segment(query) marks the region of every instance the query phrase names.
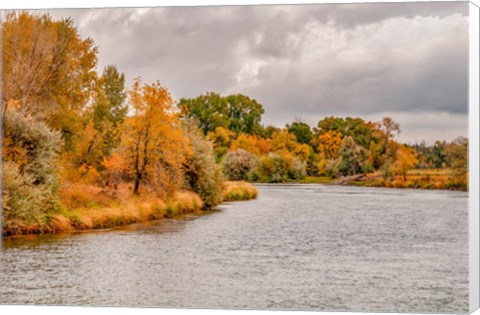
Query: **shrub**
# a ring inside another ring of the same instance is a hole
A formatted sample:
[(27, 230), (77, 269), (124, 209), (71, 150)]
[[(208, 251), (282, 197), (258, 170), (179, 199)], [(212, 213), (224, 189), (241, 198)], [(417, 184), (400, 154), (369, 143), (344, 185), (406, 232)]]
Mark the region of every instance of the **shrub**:
[(58, 181), (58, 156), (61, 146), (61, 138), (60, 133), (49, 129), (47, 125), (32, 118), (25, 118), (19, 113), (13, 110), (9, 110), (5, 113), (4, 120), (4, 145), (3, 152), (5, 161), (10, 161), (18, 165), (20, 173), (32, 176), (33, 183), (37, 185), (46, 185), (50, 187), (56, 186)]
[(34, 176), (27, 173), (22, 174), (16, 164), (8, 161), (3, 163), (2, 168), (2, 172), (3, 176), (2, 180), (3, 184), (2, 201), (2, 220), (4, 231), (16, 231), (15, 234), (22, 233), (18, 231), (29, 225), (36, 224), (41, 224), (46, 211), (53, 208), (53, 204), (50, 191), (46, 185), (34, 185)]
[(224, 175), (230, 180), (245, 180), (249, 179), (249, 175), (252, 171), (257, 165), (259, 161), (257, 157), (251, 153), (243, 149), (239, 149), (237, 150), (228, 152), (222, 160), (223, 170)]
[(3, 149), (4, 161), (2, 166), (3, 186), (2, 197), (3, 219), (3, 228), (6, 233), (17, 230), (15, 233), (22, 233), (26, 231), (17, 231), (33, 224), (39, 225), (45, 218), (45, 214), (55, 207), (58, 199), (57, 193), (58, 187), (58, 154), (61, 144), (60, 133), (51, 130), (43, 123), (30, 118), (25, 118), (13, 110), (8, 110), (4, 117), (4, 145)]
[(418, 185), (417, 181), (407, 181), (406, 184), (406, 188), (418, 188)]
[(184, 180), (186, 188), (195, 192), (199, 195), (203, 202), (203, 208), (209, 209), (213, 207), (222, 201), (223, 181), (220, 171), (216, 164), (212, 143), (204, 138), (196, 126), (189, 122), (187, 122), (184, 127), (186, 133), (190, 141), (192, 151), (184, 163), (185, 174), (184, 175)]
[(290, 179), (297, 180), (301, 180), (305, 178), (306, 176), (306, 166), (305, 162), (303, 162), (296, 158), (294, 158), (292, 168), (288, 171), (288, 175)]
[(293, 157), (289, 154), (283, 154), (281, 155), (272, 153), (262, 158), (255, 171), (257, 178), (258, 176), (259, 181), (273, 183), (279, 183), (297, 179), (302, 179), (306, 176), (305, 163)]
[(394, 179), (392, 182), (392, 186), (395, 188), (404, 188), (405, 186), (404, 181), (400, 179)]
[(324, 174), (329, 177), (334, 178), (338, 177), (340, 176), (339, 167), (340, 161), (339, 159), (335, 160), (330, 160), (332, 159), (328, 160), (327, 160), (324, 167)]

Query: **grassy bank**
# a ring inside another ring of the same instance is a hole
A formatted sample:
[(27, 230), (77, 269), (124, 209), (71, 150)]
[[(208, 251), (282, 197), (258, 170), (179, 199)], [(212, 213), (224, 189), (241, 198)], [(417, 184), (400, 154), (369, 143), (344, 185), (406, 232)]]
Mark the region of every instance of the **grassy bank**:
[(257, 189), (252, 185), (246, 182), (242, 181), (226, 181), (224, 187), (223, 201), (237, 201), (255, 199), (257, 196)]
[(427, 170), (412, 170), (408, 172), (405, 178), (402, 176), (394, 176), (386, 178), (380, 174), (369, 174), (359, 180), (350, 182), (349, 184), (358, 186), (375, 187), (398, 188), (423, 189), (452, 190), (467, 191), (467, 185), (465, 181), (455, 176), (452, 176), (451, 171), (447, 169), (429, 169)]
[[(84, 230), (99, 229), (106, 229), (134, 223), (177, 217), (187, 214), (201, 214), (203, 203), (198, 194), (188, 191), (181, 191), (165, 200), (160, 199), (152, 195), (133, 195), (127, 185), (122, 185), (116, 191), (106, 190), (99, 187), (90, 185), (72, 185), (59, 190), (60, 206), (54, 211), (47, 214), (42, 222), (27, 224), (20, 222), (15, 222), (3, 227), (3, 236), (30, 234), (59, 233), (65, 233)], [(228, 201), (246, 200), (256, 198), (257, 194), (256, 188), (246, 182), (226, 182), (224, 191), (223, 200)]]
[(291, 183), (310, 184), (326, 184), (347, 185), (369, 187), (400, 188), (423, 189), (454, 190), (467, 191), (467, 183), (457, 176), (452, 175), (452, 170), (448, 169), (418, 169), (408, 171), (406, 177), (400, 176), (385, 177), (380, 172), (365, 175), (361, 178), (353, 180), (347, 177), (341, 178), (333, 178), (325, 176), (314, 177), (312, 176), (308, 176), (301, 180), (293, 181)]

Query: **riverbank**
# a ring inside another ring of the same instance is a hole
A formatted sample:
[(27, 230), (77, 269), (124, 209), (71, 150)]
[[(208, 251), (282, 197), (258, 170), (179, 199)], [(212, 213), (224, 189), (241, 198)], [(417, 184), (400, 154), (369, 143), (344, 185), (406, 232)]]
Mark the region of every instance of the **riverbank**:
[[(133, 195), (127, 185), (122, 185), (115, 191), (102, 189), (101, 187), (89, 185), (72, 185), (59, 190), (59, 205), (56, 210), (46, 214), (45, 219), (41, 222), (30, 224), (19, 222), (9, 222), (3, 226), (2, 232), (3, 236), (10, 236), (30, 234), (67, 233), (76, 231), (112, 228), (129, 224), (176, 217), (187, 214), (201, 214), (203, 205), (201, 198), (196, 193), (189, 191), (181, 191), (169, 198), (164, 200), (152, 195)], [(257, 197), (257, 191), (254, 186), (245, 182), (224, 182), (223, 201), (233, 201), (253, 199)]]
[(463, 179), (452, 175), (452, 171), (448, 169), (426, 169), (424, 170), (410, 170), (405, 177), (401, 175), (386, 177), (379, 172), (375, 173), (339, 178), (333, 178), (324, 176), (318, 177), (311, 177), (307, 176), (305, 179), (298, 181), (298, 183), (307, 184), (321, 184), (344, 185), (349, 185), (367, 187), (400, 188), (419, 189), (449, 190), (464, 191), (468, 191), (467, 182)]

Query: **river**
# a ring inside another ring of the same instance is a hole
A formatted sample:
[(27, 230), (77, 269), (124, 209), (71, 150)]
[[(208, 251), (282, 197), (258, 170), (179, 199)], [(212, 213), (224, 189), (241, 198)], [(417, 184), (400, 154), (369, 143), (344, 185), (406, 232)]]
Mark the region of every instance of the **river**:
[(322, 185), (260, 185), (258, 200), (224, 204), (209, 214), (129, 226), (111, 231), (5, 239), (2, 246), (0, 302), (4, 304), (42, 304), (120, 306), (294, 310), (466, 313), (468, 309), (468, 194), (462, 192), (388, 189)]

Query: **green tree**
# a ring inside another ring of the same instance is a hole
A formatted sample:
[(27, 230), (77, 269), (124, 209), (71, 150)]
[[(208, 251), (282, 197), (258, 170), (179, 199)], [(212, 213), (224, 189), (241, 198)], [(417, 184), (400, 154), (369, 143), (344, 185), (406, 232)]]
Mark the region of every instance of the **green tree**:
[(214, 131), (218, 127), (229, 129), (230, 125), (230, 121), (228, 115), (228, 107), (226, 99), (216, 93), (210, 92), (192, 99), (181, 98), (178, 105), (181, 111), (183, 117), (190, 119), (194, 119), (198, 124), (204, 135)]
[[(121, 137), (121, 125), (125, 119), (128, 108), (126, 101), (126, 91), (124, 86), (125, 80), (124, 74), (119, 72), (115, 66), (107, 66), (98, 81), (98, 85), (94, 102), (92, 108), (92, 118), (94, 127), (98, 132), (102, 139), (103, 144), (102, 157), (98, 163), (111, 153), (113, 149), (117, 147), (120, 143)], [(87, 117), (86, 124), (90, 118)]]
[(100, 86), (109, 104), (109, 108), (108, 119), (112, 122), (114, 127), (123, 122), (125, 118), (128, 108), (125, 102), (127, 95), (125, 87), (125, 77), (123, 73), (118, 72), (117, 67), (113, 65), (108, 65), (103, 71), (102, 75), (100, 79)]
[(316, 132), (318, 135), (322, 135), (327, 132), (332, 132), (332, 131), (340, 133), (344, 136), (346, 134), (345, 129), (345, 121), (343, 118), (330, 116), (332, 117), (326, 117), (318, 122)]
[(263, 129), (260, 123), (261, 117), (264, 112), (263, 106), (247, 96), (240, 94), (223, 97), (215, 93), (208, 93), (192, 99), (181, 98), (178, 105), (184, 117), (196, 120), (201, 130), (206, 136), (209, 132), (213, 132), (216, 128), (221, 127), (231, 130), (238, 134), (239, 133), (258, 134), (263, 133)]
[(255, 100), (241, 94), (227, 96), (226, 98), (228, 109), (228, 114), (230, 122), (230, 130), (231, 130), (237, 133), (258, 134), (261, 132), (261, 117), (264, 113), (264, 107)]
[(313, 133), (309, 125), (300, 121), (296, 121), (289, 125), (287, 123), (286, 127), (290, 133), (294, 134), (296, 137), (298, 142), (302, 144), (310, 144), (310, 143), (313, 138)]
[(264, 128), (263, 136), (268, 139), (272, 138), (274, 134), (281, 131), (281, 129), (277, 127), (270, 125)]

